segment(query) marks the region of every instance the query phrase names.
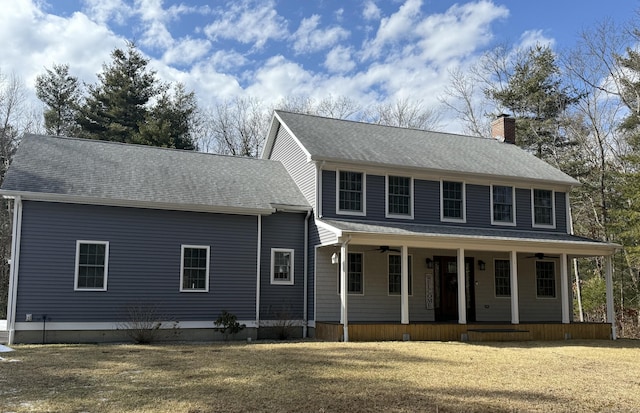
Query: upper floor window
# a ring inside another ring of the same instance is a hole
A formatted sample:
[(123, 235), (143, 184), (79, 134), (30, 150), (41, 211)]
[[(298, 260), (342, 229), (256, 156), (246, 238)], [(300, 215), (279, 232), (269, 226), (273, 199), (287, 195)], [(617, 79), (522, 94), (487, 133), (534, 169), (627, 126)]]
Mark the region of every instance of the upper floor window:
[(338, 171), (338, 213), (361, 215), (365, 213), (365, 178), (363, 173), (350, 171)]
[(207, 292), (209, 287), (209, 262), (210, 250), (209, 246), (203, 246), (183, 245), (181, 255), (181, 284), (180, 291), (185, 292)]
[(510, 288), (510, 260), (505, 260), (497, 259), (494, 261), (495, 293), (496, 297), (508, 297), (511, 295)]
[[(348, 294), (363, 294), (364, 292), (363, 253), (348, 253), (347, 266), (347, 290)], [(338, 294), (341, 293), (340, 270), (340, 266), (338, 266)]]
[(501, 186), (493, 185), (491, 188), (492, 210), (492, 224), (515, 225), (515, 216), (514, 211), (515, 199), (515, 195), (513, 187), (507, 186)]
[(271, 250), (271, 284), (286, 284), (290, 285), (294, 284), (294, 276), (293, 272), (294, 264), (294, 250), (290, 249), (277, 249), (275, 248)]
[(556, 298), (555, 279), (555, 269), (554, 262), (550, 261), (536, 261), (536, 289), (538, 298)]
[(444, 221), (465, 221), (465, 184), (461, 182), (441, 181), (441, 219)]
[(551, 227), (555, 226), (554, 217), (554, 195), (552, 190), (534, 189), (533, 188), (532, 193), (533, 226)]
[(413, 191), (412, 178), (406, 177), (387, 175), (387, 216), (395, 217), (411, 218), (413, 215), (412, 199)]
[(107, 291), (108, 260), (109, 252), (109, 242), (103, 241), (77, 241), (76, 246), (75, 290), (96, 291)]
[[(389, 295), (401, 295), (401, 274), (402, 264), (401, 255), (396, 255), (390, 254), (388, 257), (388, 289)], [(408, 256), (408, 294), (412, 296), (412, 256)]]

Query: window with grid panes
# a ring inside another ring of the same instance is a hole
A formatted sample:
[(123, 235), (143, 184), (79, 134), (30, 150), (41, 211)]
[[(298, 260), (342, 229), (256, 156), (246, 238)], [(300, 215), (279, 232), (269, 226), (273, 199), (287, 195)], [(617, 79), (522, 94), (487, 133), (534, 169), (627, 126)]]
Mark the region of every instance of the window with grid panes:
[(550, 261), (536, 261), (536, 283), (537, 297), (550, 298), (556, 298), (555, 277), (555, 269), (554, 262)]
[(442, 216), (446, 219), (464, 219), (463, 212), (463, 183), (458, 182), (442, 181)]
[(339, 198), (338, 207), (340, 211), (355, 212), (363, 212), (363, 196), (364, 192), (363, 181), (363, 174), (359, 172), (341, 171), (339, 173)]
[(495, 290), (496, 297), (506, 297), (510, 296), (510, 260), (495, 260), (494, 263)]
[(412, 212), (411, 209), (411, 178), (407, 177), (393, 176), (388, 176), (387, 181), (388, 185), (387, 189), (388, 197), (388, 214), (393, 215), (403, 215), (410, 216)]

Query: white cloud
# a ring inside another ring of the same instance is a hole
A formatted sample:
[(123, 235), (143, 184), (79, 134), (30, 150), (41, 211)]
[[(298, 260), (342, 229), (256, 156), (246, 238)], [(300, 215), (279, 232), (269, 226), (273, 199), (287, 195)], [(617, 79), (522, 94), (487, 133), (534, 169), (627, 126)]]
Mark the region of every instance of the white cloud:
[(174, 44), (165, 51), (162, 57), (163, 63), (168, 65), (177, 64), (190, 64), (204, 57), (209, 51), (211, 47), (210, 41), (203, 39), (197, 39), (186, 37), (174, 42)]
[(325, 68), (331, 72), (336, 73), (344, 73), (353, 70), (356, 66), (355, 62), (352, 60), (351, 56), (352, 52), (351, 48), (343, 46), (335, 46), (327, 55), (324, 64)]
[(367, 0), (364, 5), (363, 14), (364, 19), (367, 20), (376, 20), (380, 19), (381, 14), (381, 10), (378, 7), (373, 0)]
[(303, 19), (297, 31), (291, 36), (294, 40), (293, 48), (296, 53), (313, 52), (331, 47), (340, 41), (349, 37), (349, 32), (341, 27), (336, 26), (325, 29), (318, 29), (320, 20), (320, 16), (316, 14), (308, 18)]
[(133, 9), (122, 0), (85, 0), (83, 11), (92, 20), (99, 24), (105, 24), (110, 21), (114, 21), (122, 26), (128, 18), (133, 14)]
[(226, 8), (217, 10), (218, 19), (204, 28), (204, 33), (215, 42), (218, 38), (231, 39), (246, 44), (253, 43), (255, 48), (260, 49), (271, 39), (280, 39), (288, 37), (287, 21), (276, 12), (274, 1), (242, 0), (228, 3)]
[(406, 2), (399, 8), (397, 12), (388, 17), (382, 18), (377, 32), (375, 38), (371, 41), (365, 43), (365, 48), (364, 53), (365, 57), (374, 56), (378, 56), (381, 52), (382, 47), (389, 43), (397, 42), (399, 40), (413, 37), (413, 28), (420, 16), (420, 9), (422, 4), (422, 0), (406, 0)]
[(521, 49), (527, 49), (534, 46), (539, 45), (544, 45), (548, 46), (552, 48), (555, 44), (555, 40), (544, 35), (543, 30), (528, 30), (521, 34), (519, 42), (516, 48)]

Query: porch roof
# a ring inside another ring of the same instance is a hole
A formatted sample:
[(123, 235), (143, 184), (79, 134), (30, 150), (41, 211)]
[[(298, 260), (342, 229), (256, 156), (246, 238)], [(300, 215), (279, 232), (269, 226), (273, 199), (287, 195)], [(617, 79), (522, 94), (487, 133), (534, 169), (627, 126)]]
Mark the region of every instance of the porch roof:
[(604, 242), (583, 237), (560, 232), (536, 231), (527, 231), (512, 229), (483, 228), (446, 225), (433, 225), (404, 223), (327, 219), (319, 220), (328, 225), (340, 239), (350, 235), (357, 241), (376, 244), (382, 243), (387, 244), (395, 241), (415, 245), (422, 243), (435, 243), (444, 248), (449, 248), (453, 246), (483, 250), (509, 250), (516, 249), (520, 251), (555, 253), (565, 252), (569, 254), (580, 255), (611, 255), (621, 246), (617, 244)]

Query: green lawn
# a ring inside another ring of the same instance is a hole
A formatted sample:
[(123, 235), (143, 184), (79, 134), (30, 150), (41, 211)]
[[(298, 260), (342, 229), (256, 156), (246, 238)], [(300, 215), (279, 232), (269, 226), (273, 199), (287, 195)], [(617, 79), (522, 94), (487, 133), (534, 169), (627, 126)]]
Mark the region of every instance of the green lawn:
[(127, 345), (23, 345), (14, 347), (16, 351), (0, 355), (0, 412), (359, 412), (574, 412), (578, 411), (631, 412), (640, 409), (640, 341), (621, 340), (478, 344), (427, 342), (344, 343), (307, 342), (190, 344), (141, 346)]

